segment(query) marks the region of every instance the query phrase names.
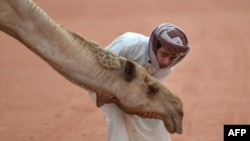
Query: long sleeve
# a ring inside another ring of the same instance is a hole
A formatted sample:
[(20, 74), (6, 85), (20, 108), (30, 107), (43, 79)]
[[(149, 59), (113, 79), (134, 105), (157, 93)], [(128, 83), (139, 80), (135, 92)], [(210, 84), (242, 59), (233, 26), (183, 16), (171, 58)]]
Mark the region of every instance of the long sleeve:
[[(169, 133), (166, 130), (162, 121), (155, 119), (146, 119), (139, 117), (135, 115), (129, 115), (120, 110), (115, 104), (108, 104), (101, 107), (102, 111), (106, 112), (105, 113), (108, 126), (108, 141), (119, 141), (117, 140), (126, 141), (171, 141)], [(171, 71), (170, 69), (158, 69), (153, 66), (150, 62), (147, 51), (149, 46), (148, 44), (149, 38), (143, 35), (131, 32), (127, 32), (116, 38), (111, 44), (106, 47), (106, 51), (107, 50), (119, 56), (121, 56), (134, 61), (141, 65), (154, 77), (160, 81), (163, 81)]]

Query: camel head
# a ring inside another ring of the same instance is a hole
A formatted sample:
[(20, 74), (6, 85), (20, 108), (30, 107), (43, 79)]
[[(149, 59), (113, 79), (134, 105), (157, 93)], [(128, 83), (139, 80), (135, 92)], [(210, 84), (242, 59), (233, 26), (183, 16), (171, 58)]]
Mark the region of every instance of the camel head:
[(114, 85), (119, 87), (115, 96), (119, 99), (120, 103), (118, 106), (124, 111), (129, 114), (136, 114), (152, 112), (156, 114), (156, 118), (162, 120), (167, 130), (171, 133), (176, 133), (181, 134), (182, 132), (183, 107), (183, 105), (179, 97), (171, 92), (170, 90), (150, 75), (148, 73), (143, 67), (130, 60), (126, 60), (121, 70), (120, 71), (120, 75), (123, 79), (121, 81), (117, 81)]

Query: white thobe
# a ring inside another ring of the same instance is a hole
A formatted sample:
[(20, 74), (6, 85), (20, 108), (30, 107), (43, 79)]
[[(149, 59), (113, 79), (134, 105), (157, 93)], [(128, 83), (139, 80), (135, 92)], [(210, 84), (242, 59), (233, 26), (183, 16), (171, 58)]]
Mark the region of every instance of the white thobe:
[[(138, 117), (140, 116), (126, 114), (115, 104), (105, 104), (100, 108), (105, 114), (108, 127), (108, 141), (171, 141), (169, 133), (164, 126), (163, 121), (156, 119), (149, 119)], [(158, 80), (163, 81), (167, 76), (171, 72), (172, 68), (168, 69), (164, 68), (162, 69), (153, 61), (157, 58), (150, 58), (149, 51), (150, 51), (149, 46), (149, 37), (136, 33), (131, 32), (127, 32), (120, 36), (115, 39), (106, 49), (107, 50), (119, 56), (122, 56), (126, 58), (134, 61), (143, 66), (148, 72), (150, 74)], [(95, 99), (95, 93), (91, 92), (90, 91), (90, 95)]]

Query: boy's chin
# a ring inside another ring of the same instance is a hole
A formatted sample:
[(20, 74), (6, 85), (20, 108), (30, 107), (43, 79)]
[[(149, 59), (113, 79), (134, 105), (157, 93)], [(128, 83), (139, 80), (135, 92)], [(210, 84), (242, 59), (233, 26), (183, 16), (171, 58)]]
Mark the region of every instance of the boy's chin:
[(160, 65), (160, 68), (165, 68), (169, 66), (170, 65)]

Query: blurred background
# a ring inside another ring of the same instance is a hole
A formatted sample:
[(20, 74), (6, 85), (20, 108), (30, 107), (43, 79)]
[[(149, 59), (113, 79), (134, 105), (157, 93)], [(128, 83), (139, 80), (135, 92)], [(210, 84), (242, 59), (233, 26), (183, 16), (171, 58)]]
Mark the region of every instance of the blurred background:
[[(106, 47), (114, 38), (127, 31), (137, 32), (149, 36), (154, 28), (160, 23), (169, 22), (181, 27), (186, 33), (190, 42), (191, 50), (187, 57), (177, 65), (172, 73), (163, 83), (182, 99), (184, 106), (184, 133), (180, 135), (171, 135), (172, 141), (219, 141), (223, 140), (223, 124), (250, 124), (250, 47), (249, 43), (250, 39), (250, 7), (250, 1), (246, 0), (177, 0), (173, 1), (167, 0), (88, 0), (74, 0), (70, 1), (54, 0), (48, 1), (34, 0), (49, 16), (64, 27), (100, 44), (102, 47)], [(107, 131), (105, 118), (103, 114), (96, 106), (85, 90), (69, 82), (56, 72), (46, 63), (16, 40), (1, 32), (0, 34), (0, 141), (61, 141), (106, 140)]]

